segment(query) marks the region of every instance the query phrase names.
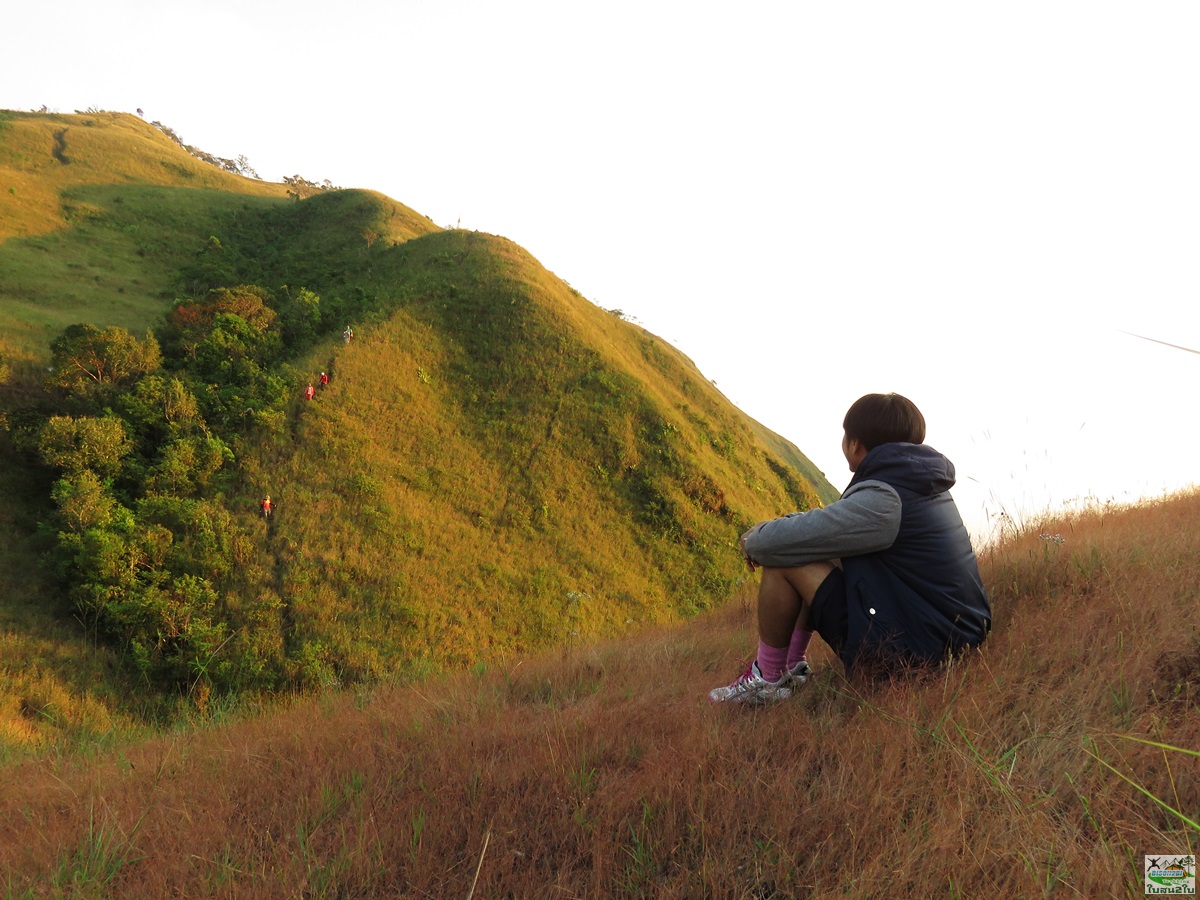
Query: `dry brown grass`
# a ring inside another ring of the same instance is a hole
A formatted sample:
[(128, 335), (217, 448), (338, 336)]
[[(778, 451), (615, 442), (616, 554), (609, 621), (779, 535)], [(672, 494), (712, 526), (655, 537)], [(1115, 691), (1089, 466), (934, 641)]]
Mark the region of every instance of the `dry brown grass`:
[(7, 768), (0, 804), (0, 862), (9, 895), (298, 897), (510, 897), (896, 897), (1139, 896), (1143, 854), (1195, 852), (1196, 832), (1099, 762), (1099, 758), (1193, 820), (1200, 818), (1200, 759), (1133, 739), (1200, 748), (1200, 660), (1195, 587), (1200, 577), (1200, 493), (1127, 509), (1102, 509), (1029, 532), (987, 552), (981, 562), (998, 613), (995, 631), (984, 651), (936, 676), (873, 688), (846, 682), (823, 646), (815, 654), (819, 676), (792, 703), (755, 713), (712, 707), (704, 693), (733, 674), (736, 656), (754, 646), (750, 596), (681, 627), (498, 665), (488, 671), (307, 701), (228, 726), (164, 737), (95, 759), (48, 758)]

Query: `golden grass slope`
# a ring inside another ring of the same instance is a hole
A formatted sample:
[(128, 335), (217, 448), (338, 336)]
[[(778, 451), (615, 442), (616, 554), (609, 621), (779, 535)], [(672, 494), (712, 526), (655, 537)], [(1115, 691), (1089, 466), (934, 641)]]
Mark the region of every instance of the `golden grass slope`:
[(59, 115), (0, 110), (0, 243), (14, 237), (45, 234), (69, 226), (69, 212), (63, 208), (63, 196), (71, 190), (94, 185), (152, 185), (216, 190), (239, 194), (286, 198), (286, 186), (227, 173), (190, 155), (156, 127), (131, 114), (112, 112)]
[[(441, 231), (403, 244), (380, 264), (399, 306), (388, 319), (360, 326), (352, 345), (335, 344), (316, 353), (296, 379), (294, 442), (287, 450), (247, 448), (239, 507), (252, 517), (257, 497), (270, 493), (278, 508), (271, 532), (262, 531), (263, 559), (247, 589), (276, 593), (286, 647), (309, 647), (325, 680), (379, 676), (411, 668), (470, 666), (538, 647), (611, 635), (693, 613), (728, 595), (747, 575), (735, 548), (741, 530), (764, 517), (821, 503), (817, 490), (762, 447), (749, 420), (731, 406), (682, 354), (649, 333), (589, 303), (506, 239), (475, 233)], [(299, 399), (302, 386), (324, 369), (333, 379), (311, 403)]]
[[(65, 115), (0, 111), (0, 353), (45, 358), (49, 341), (69, 324), (119, 325), (138, 335), (157, 324), (173, 300), (193, 289), (180, 275), (224, 230), (233, 216), (290, 207), (299, 212), (288, 186), (235, 175), (192, 156), (154, 126), (133, 115), (107, 112)], [(293, 250), (329, 257), (331, 241), (357, 255), (376, 243), (381, 247), (436, 230), (432, 222), (407, 207), (373, 191), (320, 192), (302, 206), (322, 227), (300, 229), (299, 236), (311, 242)]]
[(827, 648), (815, 642), (816, 678), (788, 704), (756, 712), (713, 707), (704, 692), (729, 676), (754, 639), (750, 596), (688, 623), (430, 681), (309, 700), (254, 720), (165, 737), (90, 760), (46, 759), (7, 769), (0, 804), (0, 863), (12, 898), (66, 890), (134, 896), (454, 896), (885, 897), (1141, 896), (1144, 855), (1195, 853), (1200, 790), (1200, 643), (1195, 629), (1195, 585), (1200, 577), (1200, 494), (1124, 509), (1099, 509), (1067, 520), (1048, 520), (988, 552), (981, 563), (997, 612), (995, 630), (983, 650), (939, 675), (874, 688), (845, 681)]
[[(404, 205), (371, 191), (328, 191), (299, 200), (201, 163), (137, 118), (112, 114), (71, 117), (0, 115), (0, 159), (15, 179), (7, 198), (17, 204), (23, 188), (42, 182), (50, 193), (23, 208), (25, 233), (0, 242), (0, 323), (4, 342), (32, 362), (20, 365), (24, 383), (32, 387), (49, 340), (68, 323), (118, 324), (140, 334), (180, 295), (202, 294), (212, 284), (256, 283), (278, 292), (312, 288), (327, 308), (370, 310), (354, 325), (360, 337), (348, 348), (335, 339), (289, 365), (296, 395), (283, 435), (245, 441), (235, 448), (240, 469), (222, 495), (257, 545), (223, 600), (232, 608), (262, 610), (252, 629), (286, 660), (287, 685), (316, 686), (494, 662), (537, 647), (584, 641), (692, 614), (729, 595), (745, 577), (734, 546), (741, 529), (762, 518), (826, 501), (836, 494), (792, 445), (771, 436), (728, 403), (679, 350), (582, 298), (513, 243), (493, 236), (442, 231)], [(57, 681), (10, 680), (4, 700), (12, 747), (92, 743), (105, 726), (85, 705), (125, 687), (117, 676), (83, 698), (68, 661), (87, 656), (21, 649), (21, 633), (13, 629), (12, 653)], [(17, 544), (9, 620), (40, 635), (21, 599), (54, 593), (32, 562), (33, 542)], [(0, 514), (29, 524), (48, 514), (45, 497), (22, 500), (0, 497)], [(138, 695), (109, 710), (117, 730), (151, 698)], [(300, 390), (324, 368), (334, 379), (312, 404), (300, 400)], [(258, 498), (270, 492), (279, 510), (270, 530), (256, 515)], [(98, 651), (88, 658), (105, 672), (114, 658)]]
[[(179, 217), (168, 210), (182, 204), (183, 218), (200, 227), (239, 196), (250, 202), (285, 202), (286, 187), (231, 174), (193, 157), (154, 126), (133, 115), (108, 112), (68, 115), (0, 111), (0, 354), (45, 358), (49, 341), (66, 325), (81, 321), (121, 326), (139, 334), (157, 322), (175, 295), (174, 264), (181, 255), (195, 251), (181, 235)], [(148, 189), (160, 192), (149, 205), (158, 209), (156, 215), (140, 216), (139, 209)]]
[[(279, 209), (309, 213), (322, 227), (308, 230), (295, 252), (312, 256), (326, 249), (332, 235), (354, 255), (370, 241), (382, 247), (437, 229), (427, 218), (374, 191), (340, 191), (318, 195), (300, 204), (288, 199), (286, 186), (235, 176), (194, 158), (154, 127), (131, 115), (109, 113), (63, 116), (0, 111), (0, 372), (31, 384), (48, 352), (48, 344), (66, 325), (79, 321), (122, 326), (139, 335), (158, 323), (174, 299), (187, 291), (178, 273), (233, 216)], [(32, 538), (45, 511), (45, 499), (35, 495), (39, 480), (18, 464), (6, 435), (0, 435), (0, 445), (9, 463), (0, 474), (0, 522), (9, 536), (0, 554), (0, 752), (106, 740), (110, 735), (138, 733), (143, 704), (121, 671), (118, 654), (89, 637), (69, 614), (49, 575), (37, 562), (45, 547)], [(31, 401), (14, 397), (28, 391), (11, 385), (8, 400), (18, 406)]]

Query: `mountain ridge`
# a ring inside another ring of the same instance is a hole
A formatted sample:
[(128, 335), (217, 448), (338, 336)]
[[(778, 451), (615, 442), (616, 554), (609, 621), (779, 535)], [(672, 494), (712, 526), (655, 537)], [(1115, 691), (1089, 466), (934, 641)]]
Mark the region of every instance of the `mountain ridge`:
[[(33, 226), (0, 242), (0, 321), (11, 326), (0, 349), (11, 376), (2, 396), (6, 443), (43, 499), (12, 495), (6, 516), (42, 522), (40, 538), (20, 551), (59, 560), (50, 570), (24, 564), (7, 580), (9, 618), (22, 623), (21, 594), (53, 597), (61, 615), (80, 612), (89, 630), (166, 694), (140, 697), (147, 709), (186, 708), (245, 690), (308, 688), (460, 666), (686, 617), (726, 599), (747, 576), (735, 548), (739, 531), (761, 518), (826, 502), (837, 494), (799, 450), (734, 408), (679, 349), (590, 302), (512, 241), (483, 233), (443, 229), (399, 202), (371, 190), (299, 190), (233, 175), (194, 158), (154, 127), (125, 114), (97, 113), (78, 117), (7, 113), (0, 117), (0, 169)], [(65, 413), (75, 428), (122, 428), (138, 450), (92, 481), (47, 466), (42, 422)], [(148, 370), (122, 384), (51, 386), (43, 379), (49, 344), (60, 353), (88, 340), (145, 350)], [(149, 574), (103, 574), (87, 546), (107, 541), (147, 560)], [(64, 498), (92, 483), (113, 510), (89, 524), (65, 517)], [(145, 402), (170, 390), (192, 419), (163, 421)], [(309, 402), (301, 391), (323, 369), (332, 379)], [(273, 520), (263, 523), (257, 501), (270, 492), (277, 503)], [(357, 333), (351, 344), (338, 337), (347, 324)]]
[[(736, 554), (737, 530), (749, 520), (818, 501), (833, 487), (804, 479), (787, 442), (739, 412), (677, 348), (585, 300), (510, 240), (434, 227), (371, 194), (327, 192), (289, 199), (127, 184), (87, 187), (93, 207), (47, 234), (0, 242), (0, 528), (0, 768), (0, 864), (8, 896), (477, 896), (931, 897), (1141, 894), (1148, 860), (1192, 853), (1200, 794), (1200, 640), (1191, 627), (1200, 568), (1200, 494), (1192, 492), (1126, 507), (1106, 503), (1014, 524), (979, 553), (995, 616), (985, 645), (945, 666), (879, 683), (844, 670), (824, 641), (809, 646), (813, 675), (788, 701), (751, 713), (706, 699), (756, 641), (754, 587)], [(79, 150), (49, 131), (39, 150), (47, 167)], [(267, 490), (279, 504), (268, 520), (256, 504)], [(382, 215), (401, 229), (382, 237)]]

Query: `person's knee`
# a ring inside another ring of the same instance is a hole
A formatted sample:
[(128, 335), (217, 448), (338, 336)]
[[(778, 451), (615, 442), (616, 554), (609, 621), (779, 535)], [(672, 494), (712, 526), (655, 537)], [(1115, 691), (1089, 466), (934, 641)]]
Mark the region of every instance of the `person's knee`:
[(806, 604), (811, 602), (817, 590), (835, 567), (831, 561), (818, 561), (796, 567), (763, 567), (763, 578), (780, 578), (786, 581), (801, 597)]

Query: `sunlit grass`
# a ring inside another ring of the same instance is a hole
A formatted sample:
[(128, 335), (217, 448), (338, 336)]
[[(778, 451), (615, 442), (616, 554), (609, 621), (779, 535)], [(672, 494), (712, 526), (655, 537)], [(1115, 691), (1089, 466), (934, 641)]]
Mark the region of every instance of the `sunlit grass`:
[(14, 237), (42, 236), (69, 226), (74, 214), (86, 213), (87, 207), (61, 199), (67, 193), (86, 186), (139, 184), (224, 190), (236, 194), (285, 198), (285, 186), (236, 176), (194, 158), (150, 124), (133, 115), (109, 112), (47, 115), (0, 110), (0, 244)]
[[(710, 707), (703, 697), (754, 644), (751, 587), (736, 555), (736, 535), (755, 520), (832, 498), (828, 484), (803, 482), (804, 455), (734, 410), (677, 349), (581, 297), (508, 240), (436, 228), (400, 204), (366, 192), (336, 192), (300, 202), (193, 160), (139, 119), (102, 114), (82, 117), (3, 117), (2, 194), (0, 347), (28, 379), (47, 335), (84, 310), (100, 324), (150, 325), (177, 292), (202, 291), (217, 276), (318, 292), (326, 309), (356, 308), (356, 341), (307, 343), (304, 357), (279, 362), (297, 390), (283, 430), (242, 439), (220, 498), (252, 541), (223, 603), (257, 611), (242, 626), (282, 661), (284, 685), (304, 695), (209, 695), (199, 677), (176, 697), (131, 682), (119, 659), (65, 611), (36, 530), (49, 511), (38, 473), (15, 454), (0, 481), (0, 739), (0, 865), (7, 894), (299, 896), (1013, 896), (1138, 894), (1142, 853), (1192, 852), (1199, 800), (1200, 642), (1192, 625), (1200, 552), (1200, 496), (1009, 519), (980, 559), (997, 618), (986, 648), (937, 676), (875, 688), (845, 681), (827, 650), (815, 650), (819, 674), (789, 706), (748, 714)], [(310, 404), (298, 390), (322, 369), (333, 379)], [(270, 529), (257, 513), (257, 499), (269, 491), (277, 503)]]
[(410, 683), (333, 694), (255, 719), (129, 747), (83, 767), (63, 761), (8, 769), (14, 789), (0, 798), (0, 854), (17, 894), (74, 858), (88, 839), (89, 810), (106, 809), (108, 833), (131, 836), (118, 883), (129, 893), (283, 897), (312, 891), (344, 895), (613, 896), (1115, 896), (1141, 894), (1142, 855), (1195, 852), (1194, 811), (1200, 803), (1200, 646), (1192, 629), (1154, 626), (1188, 621), (1200, 559), (1200, 494), (1111, 510), (1045, 523), (1065, 537), (1061, 544), (1022, 534), (988, 551), (981, 563), (996, 604), (997, 625), (985, 648), (938, 675), (874, 687), (846, 681), (824, 645), (815, 648), (817, 675), (793, 702), (755, 713), (712, 707), (706, 689), (726, 679), (753, 639), (754, 617), (749, 591), (721, 609), (684, 623)]
[(274, 558), (274, 589), (287, 605), (291, 639), (313, 649), (302, 663), (323, 683), (404, 671), (461, 667), (559, 643), (614, 635), (687, 616), (729, 594), (747, 575), (733, 550), (741, 530), (779, 508), (801, 508), (819, 502), (816, 492), (762, 447), (754, 429), (672, 347), (580, 299), (521, 250), (503, 239), (457, 231), (414, 239), (375, 266), (396, 296), (397, 312), (358, 325), (354, 344), (320, 347), (292, 377), (299, 386), (328, 370), (333, 380), (312, 403), (296, 401), (292, 442), (271, 448), (245, 448), (240, 508), (252, 517), (255, 497), (268, 492), (279, 503), (274, 536), (262, 549)]
[(70, 227), (31, 237), (14, 237), (0, 244), (0, 324), (13, 344), (40, 355), (66, 326), (78, 322), (121, 326), (138, 335), (157, 323), (182, 290), (177, 273), (194, 259), (211, 233), (219, 232), (222, 219), (250, 205), (258, 208), (286, 201), (234, 195), (210, 190), (130, 185), (121, 187), (87, 187), (63, 199)]
[[(117, 323), (141, 334), (178, 297), (201, 293), (214, 284), (254, 282), (284, 298), (307, 288), (340, 331), (342, 310), (353, 310), (357, 341), (316, 343), (304, 358), (277, 360), (297, 393), (282, 430), (233, 440), (236, 464), (220, 491), (249, 547), (221, 600), (239, 629), (237, 641), (222, 643), (202, 666), (216, 665), (241, 641), (268, 657), (274, 685), (303, 690), (496, 663), (536, 648), (613, 636), (692, 615), (728, 596), (747, 576), (732, 549), (742, 528), (781, 509), (805, 508), (835, 495), (797, 449), (736, 411), (676, 348), (586, 300), (510, 241), (486, 235), (441, 231), (406, 206), (368, 191), (333, 191), (296, 202), (226, 173), (212, 173), (139, 119), (99, 114), (87, 117), (8, 117), (3, 157), (19, 169), (55, 147), (70, 160), (42, 159), (40, 181), (59, 190), (40, 228), (1, 244), (5, 353), (44, 358), (48, 338), (67, 322)], [(115, 699), (110, 714), (162, 717), (238, 707), (239, 697), (212, 697), (202, 671), (173, 697), (123, 683), (119, 665), (87, 636), (109, 667), (91, 693)], [(48, 710), (35, 694), (54, 695), (59, 709), (79, 688), (53, 663), (45, 685), (12, 682), (8, 703)], [(17, 545), (13, 564), (32, 592), (55, 598), (61, 590), (49, 570), (26, 564), (48, 546)], [(61, 739), (46, 716), (12, 713), (13, 743), (38, 748)], [(28, 533), (50, 512), (43, 492), (0, 499)], [(314, 402), (300, 401), (299, 389), (324, 369), (333, 377)], [(14, 657), (43, 661), (53, 644), (19, 652), (24, 623), (13, 631)], [(272, 493), (278, 510), (269, 533), (256, 508), (261, 494)], [(14, 590), (0, 600), (22, 618), (29, 604)], [(77, 627), (55, 633), (72, 649), (86, 637)], [(58, 602), (44, 614), (59, 625), (69, 612)], [(34, 363), (21, 362), (27, 386), (41, 377)], [(21, 416), (21, 398), (7, 400)]]

